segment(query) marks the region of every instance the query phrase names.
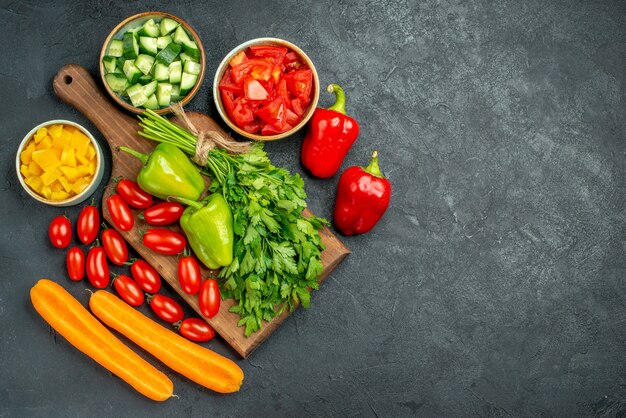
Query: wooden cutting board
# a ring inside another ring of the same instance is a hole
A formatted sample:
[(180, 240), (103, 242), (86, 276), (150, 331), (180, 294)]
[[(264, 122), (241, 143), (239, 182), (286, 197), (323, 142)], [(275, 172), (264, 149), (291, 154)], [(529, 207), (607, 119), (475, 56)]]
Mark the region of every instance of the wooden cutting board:
[[(85, 68), (74, 63), (61, 68), (55, 77), (53, 83), (54, 91), (60, 99), (76, 108), (92, 121), (107, 140), (112, 152), (112, 174), (103, 196), (102, 212), (105, 219), (110, 223), (110, 215), (104, 202), (114, 191), (113, 178), (120, 177), (135, 180), (142, 163), (137, 159), (123, 152), (116, 151), (118, 146), (127, 146), (143, 153), (150, 153), (156, 144), (141, 137), (137, 133), (139, 128), (137, 119), (121, 112), (103, 92)], [(207, 320), (220, 336), (242, 356), (246, 357), (266, 339), (290, 315), (287, 311), (265, 324), (261, 330), (246, 338), (244, 334), (244, 327), (237, 327), (239, 316), (228, 311), (235, 301), (231, 299), (223, 300), (219, 313), (213, 318)], [(196, 296), (190, 296), (181, 290), (177, 277), (177, 257), (157, 254), (144, 246), (139, 232), (149, 227), (145, 222), (138, 218), (140, 210), (133, 210), (135, 218), (135, 227), (129, 232), (119, 231), (130, 245), (148, 262), (159, 271), (162, 277), (201, 317)], [(327, 227), (320, 232), (322, 240), (326, 247), (322, 254), (324, 270), (319, 279), (321, 283), (343, 260), (351, 252)], [(216, 130), (228, 135), (215, 121), (205, 114), (188, 112), (189, 119), (201, 130), (205, 129)], [(203, 277), (216, 276), (216, 272), (203, 268)], [(180, 226), (176, 225), (170, 228), (181, 232)], [(306, 209), (305, 214), (312, 213)]]

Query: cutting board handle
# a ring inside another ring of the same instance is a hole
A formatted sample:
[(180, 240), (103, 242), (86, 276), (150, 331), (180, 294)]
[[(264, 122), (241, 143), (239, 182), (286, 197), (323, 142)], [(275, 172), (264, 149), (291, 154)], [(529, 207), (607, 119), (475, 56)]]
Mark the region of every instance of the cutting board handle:
[(60, 69), (53, 80), (53, 87), (56, 94), (61, 100), (72, 106), (85, 115), (107, 139), (112, 150), (115, 150), (118, 146), (128, 144), (128, 139), (122, 133), (127, 132), (138, 131), (137, 120), (119, 111), (111, 100), (103, 95), (93, 78), (85, 68), (77, 64), (68, 64)]

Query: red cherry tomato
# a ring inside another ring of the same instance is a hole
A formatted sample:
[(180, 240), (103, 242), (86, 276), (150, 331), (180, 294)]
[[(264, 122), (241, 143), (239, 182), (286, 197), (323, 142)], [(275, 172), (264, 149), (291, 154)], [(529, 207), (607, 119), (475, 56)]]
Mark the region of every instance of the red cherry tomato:
[(86, 270), (88, 279), (93, 286), (99, 289), (105, 289), (110, 283), (109, 269), (105, 252), (102, 247), (93, 247), (88, 253), (86, 263)]
[(99, 232), (100, 220), (98, 209), (92, 205), (88, 205), (83, 208), (78, 218), (77, 225), (77, 233), (79, 238), (82, 243), (87, 245), (93, 242), (96, 238)]
[(160, 294), (156, 294), (149, 300), (149, 304), (152, 309), (157, 316), (163, 320), (167, 322), (172, 323), (182, 320), (184, 315), (182, 308), (175, 300), (166, 296)]
[(168, 255), (173, 255), (181, 253), (185, 248), (187, 243), (185, 238), (182, 234), (166, 229), (149, 229), (145, 231), (143, 238), (143, 242), (145, 246), (158, 253)]
[(149, 224), (155, 226), (166, 226), (178, 222), (184, 211), (184, 207), (180, 203), (174, 202), (161, 202), (144, 210), (143, 215), (143, 219)]
[(83, 279), (85, 274), (85, 256), (83, 251), (78, 247), (73, 247), (67, 252), (66, 259), (66, 264), (69, 278), (74, 281), (79, 281)]
[(202, 281), (200, 266), (194, 257), (190, 256), (180, 257), (178, 264), (178, 268), (177, 272), (179, 282), (183, 291), (188, 294), (193, 295), (199, 292)]
[(123, 231), (130, 231), (134, 225), (134, 218), (131, 210), (127, 203), (117, 194), (108, 197), (106, 201), (110, 216), (113, 223), (117, 228)]
[(153, 202), (152, 196), (140, 188), (136, 182), (126, 179), (122, 179), (117, 184), (116, 190), (117, 192), (127, 204), (135, 208), (144, 209), (152, 206)]
[(125, 241), (119, 232), (113, 229), (106, 229), (101, 236), (104, 249), (110, 261), (117, 265), (122, 265), (128, 261), (128, 249)]
[(161, 278), (156, 270), (144, 260), (137, 260), (131, 266), (130, 270), (133, 277), (142, 290), (148, 293), (157, 293), (161, 287)]
[(214, 338), (215, 332), (213, 328), (205, 321), (201, 319), (197, 318), (185, 318), (182, 322), (179, 328), (179, 333), (189, 340), (196, 342), (205, 342), (210, 340)]
[(141, 289), (138, 285), (131, 277), (123, 274), (116, 277), (113, 283), (114, 288), (123, 300), (130, 305), (136, 307), (141, 306), (144, 302), (145, 298), (143, 293)]
[(199, 294), (199, 305), (201, 313), (208, 318), (212, 318), (218, 313), (220, 306), (220, 293), (217, 281), (212, 279), (207, 279), (201, 286)]
[(72, 239), (72, 229), (71, 224), (68, 218), (64, 216), (56, 216), (51, 222), (49, 226), (48, 232), (49, 238), (53, 246), (60, 249), (65, 248), (69, 245)]

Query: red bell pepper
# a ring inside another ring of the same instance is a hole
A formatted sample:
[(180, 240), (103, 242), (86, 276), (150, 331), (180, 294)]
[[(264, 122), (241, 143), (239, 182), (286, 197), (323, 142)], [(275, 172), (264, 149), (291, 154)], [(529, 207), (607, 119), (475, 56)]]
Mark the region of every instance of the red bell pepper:
[(384, 214), (389, 205), (391, 194), (391, 183), (381, 174), (378, 162), (378, 151), (373, 151), (370, 164), (365, 168), (354, 166), (350, 167), (344, 171), (339, 180), (334, 212), (334, 222), (338, 229), (345, 235), (363, 234), (371, 230)]
[(302, 144), (302, 150), (301, 159), (304, 166), (315, 176), (321, 178), (327, 178), (336, 174), (342, 162), (359, 133), (359, 124), (352, 118), (345, 114), (345, 96), (342, 88), (336, 84), (330, 84), (326, 91), (336, 93), (336, 103), (328, 109), (317, 108), (314, 113), (309, 123), (309, 128)]

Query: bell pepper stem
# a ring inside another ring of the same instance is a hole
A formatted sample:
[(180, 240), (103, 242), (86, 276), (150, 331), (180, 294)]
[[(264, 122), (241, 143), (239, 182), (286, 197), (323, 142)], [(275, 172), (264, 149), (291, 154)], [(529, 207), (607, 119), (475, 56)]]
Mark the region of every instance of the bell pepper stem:
[(149, 155), (141, 153), (132, 149), (123, 146), (119, 146), (118, 149), (131, 155), (141, 160), (144, 165), (148, 163)]
[(336, 101), (332, 106), (327, 109), (332, 110), (345, 115), (346, 114), (345, 107), (345, 95), (343, 89), (339, 85), (335, 84), (329, 84), (326, 90), (330, 93), (335, 93), (336, 97)]
[(194, 207), (195, 209), (199, 209), (203, 207), (204, 205), (200, 202), (180, 197), (176, 197), (175, 196), (168, 198), (168, 201), (172, 200), (180, 203), (185, 205)]
[(374, 176), (380, 178), (385, 178), (381, 173), (378, 161), (378, 150), (373, 150), (371, 160), (368, 166), (364, 168), (364, 172), (365, 171)]

